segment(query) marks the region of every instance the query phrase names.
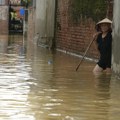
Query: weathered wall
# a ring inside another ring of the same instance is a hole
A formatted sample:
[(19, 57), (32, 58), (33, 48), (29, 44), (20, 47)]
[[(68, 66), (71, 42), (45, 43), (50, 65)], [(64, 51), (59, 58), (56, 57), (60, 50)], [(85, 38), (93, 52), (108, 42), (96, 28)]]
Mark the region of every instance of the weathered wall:
[(0, 6), (0, 33), (1, 35), (8, 34), (8, 6), (2, 5), (4, 6)]
[(40, 34), (40, 36), (45, 37), (45, 36), (48, 37), (53, 37), (54, 33), (54, 23), (55, 7), (55, 0), (36, 0), (36, 21), (35, 28), (35, 32)]
[(8, 6), (4, 5), (3, 5), (1, 6), (0, 7), (0, 52), (6, 52), (8, 41)]
[(116, 74), (120, 77), (120, 51), (119, 53), (120, 47), (120, 6), (119, 8), (120, 4), (120, 0), (116, 0), (114, 1), (114, 5), (113, 20), (113, 49), (112, 62), (113, 66), (112, 64), (113, 68), (113, 70), (115, 73)]
[[(93, 35), (95, 31), (95, 25), (97, 21), (102, 19), (107, 16), (110, 18), (111, 18), (112, 14), (110, 10), (113, 9), (110, 7), (112, 7), (110, 3), (109, 2), (103, 7), (104, 0), (101, 1), (95, 2), (91, 1), (78, 0), (58, 0), (57, 9), (56, 35), (56, 45), (57, 49), (64, 50), (64, 51), (79, 54), (77, 55), (84, 53), (88, 45), (93, 38)], [(94, 57), (96, 58), (99, 56), (95, 47), (95, 43), (93, 43), (87, 55), (90, 57)], [(88, 5), (86, 2), (89, 2), (89, 7)], [(108, 3), (109, 4), (109, 8), (108, 5)], [(92, 4), (95, 3), (97, 4)], [(73, 3), (74, 3), (76, 4), (72, 4)], [(76, 1), (76, 3), (74, 2)], [(101, 2), (103, 1), (103, 3)], [(76, 6), (76, 10), (75, 8)]]
[(28, 12), (28, 41), (33, 41), (35, 30), (35, 21), (36, 11), (33, 7), (32, 9), (29, 9)]

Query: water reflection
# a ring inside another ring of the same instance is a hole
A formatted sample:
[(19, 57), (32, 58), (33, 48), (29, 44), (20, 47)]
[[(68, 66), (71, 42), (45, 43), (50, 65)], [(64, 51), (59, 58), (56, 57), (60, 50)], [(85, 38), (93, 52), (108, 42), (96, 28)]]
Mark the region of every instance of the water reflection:
[(76, 63), (79, 63), (79, 59), (59, 52), (55, 52), (48, 50), (44, 48), (37, 47), (33, 45), (27, 46), (26, 53), (20, 54), (20, 50), (22, 43), (22, 38), (19, 38), (17, 42), (16, 36), (15, 38), (16, 42), (12, 42), (8, 47), (8, 53), (0, 54), (0, 120), (21, 120), (19, 119), (27, 120), (119, 120), (120, 116), (118, 113), (120, 112), (120, 106), (119, 102), (120, 98), (118, 94), (120, 89), (120, 82), (114, 77), (112, 75), (102, 74), (98, 76), (94, 76), (92, 72), (95, 63), (90, 62), (88, 61), (84, 61), (77, 72), (75, 71)]
[[(24, 58), (13, 54), (5, 54), (1, 56), (0, 57), (1, 58), (0, 61), (0, 97), (0, 116), (4, 116), (0, 119), (3, 119), (8, 120), (6, 119), (15, 120), (13, 119), (17, 120), (18, 118), (18, 120), (23, 118), (27, 120), (26, 114), (23, 112), (28, 111), (29, 102), (27, 101), (29, 90), (30, 92), (30, 85), (34, 83), (30, 81), (32, 79), (29, 74), (31, 73), (29, 73), (31, 70), (30, 63), (26, 62)], [(32, 118), (34, 117), (32, 116), (31, 116)]]
[(95, 110), (96, 117), (97, 115), (99, 119), (105, 120), (109, 120), (109, 114), (110, 106), (109, 102), (111, 98), (110, 85), (111, 79), (111, 75), (102, 74), (98, 76), (95, 80), (95, 88), (96, 92), (95, 93), (96, 97), (95, 102), (94, 100), (96, 111)]
[(6, 35), (0, 35), (0, 53), (6, 53), (7, 51), (8, 40), (8, 36)]

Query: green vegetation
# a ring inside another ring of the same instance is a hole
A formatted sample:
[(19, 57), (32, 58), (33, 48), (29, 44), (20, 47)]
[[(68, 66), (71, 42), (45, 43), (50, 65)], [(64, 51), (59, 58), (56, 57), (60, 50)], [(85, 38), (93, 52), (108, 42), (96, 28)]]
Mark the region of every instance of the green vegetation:
[(28, 5), (32, 4), (30, 3), (34, 1), (32, 0), (21, 0), (21, 4), (24, 6), (28, 7)]
[(96, 21), (97, 21), (105, 17), (106, 16), (107, 6), (107, 1), (105, 0), (70, 0), (69, 13), (70, 17), (72, 18), (73, 22), (78, 22), (82, 19), (83, 20), (87, 18), (91, 18)]

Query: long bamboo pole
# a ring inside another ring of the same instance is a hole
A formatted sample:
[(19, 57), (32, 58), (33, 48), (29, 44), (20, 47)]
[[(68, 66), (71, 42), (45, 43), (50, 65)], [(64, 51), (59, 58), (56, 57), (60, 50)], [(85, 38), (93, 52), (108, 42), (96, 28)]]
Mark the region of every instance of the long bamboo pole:
[(78, 70), (80, 66), (86, 55), (93, 42), (96, 38), (95, 36), (90, 42), (84, 54), (77, 67), (76, 68), (76, 72)]

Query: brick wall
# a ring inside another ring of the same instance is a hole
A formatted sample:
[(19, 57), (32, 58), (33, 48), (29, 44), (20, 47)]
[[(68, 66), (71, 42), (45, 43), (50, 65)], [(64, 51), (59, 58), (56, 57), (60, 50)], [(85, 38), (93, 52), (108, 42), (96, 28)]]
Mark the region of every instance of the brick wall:
[[(79, 23), (75, 24), (72, 23), (68, 13), (69, 13), (68, 8), (69, 10), (69, 0), (58, 0), (57, 6), (57, 10), (56, 27), (56, 45), (57, 49), (59, 49), (73, 53), (79, 54), (83, 54), (85, 51), (90, 42), (93, 38), (93, 34), (96, 32), (95, 29), (95, 25), (96, 23), (92, 18), (81, 20)], [(89, 57), (93, 57), (97, 58), (98, 57), (98, 53), (96, 47), (95, 48), (95, 43), (93, 43), (90, 49), (87, 54)], [(111, 7), (113, 6), (110, 4), (111, 6), (107, 8), (109, 8), (109, 9), (108, 13), (106, 13), (109, 17), (113, 13), (110, 13), (112, 8)]]

